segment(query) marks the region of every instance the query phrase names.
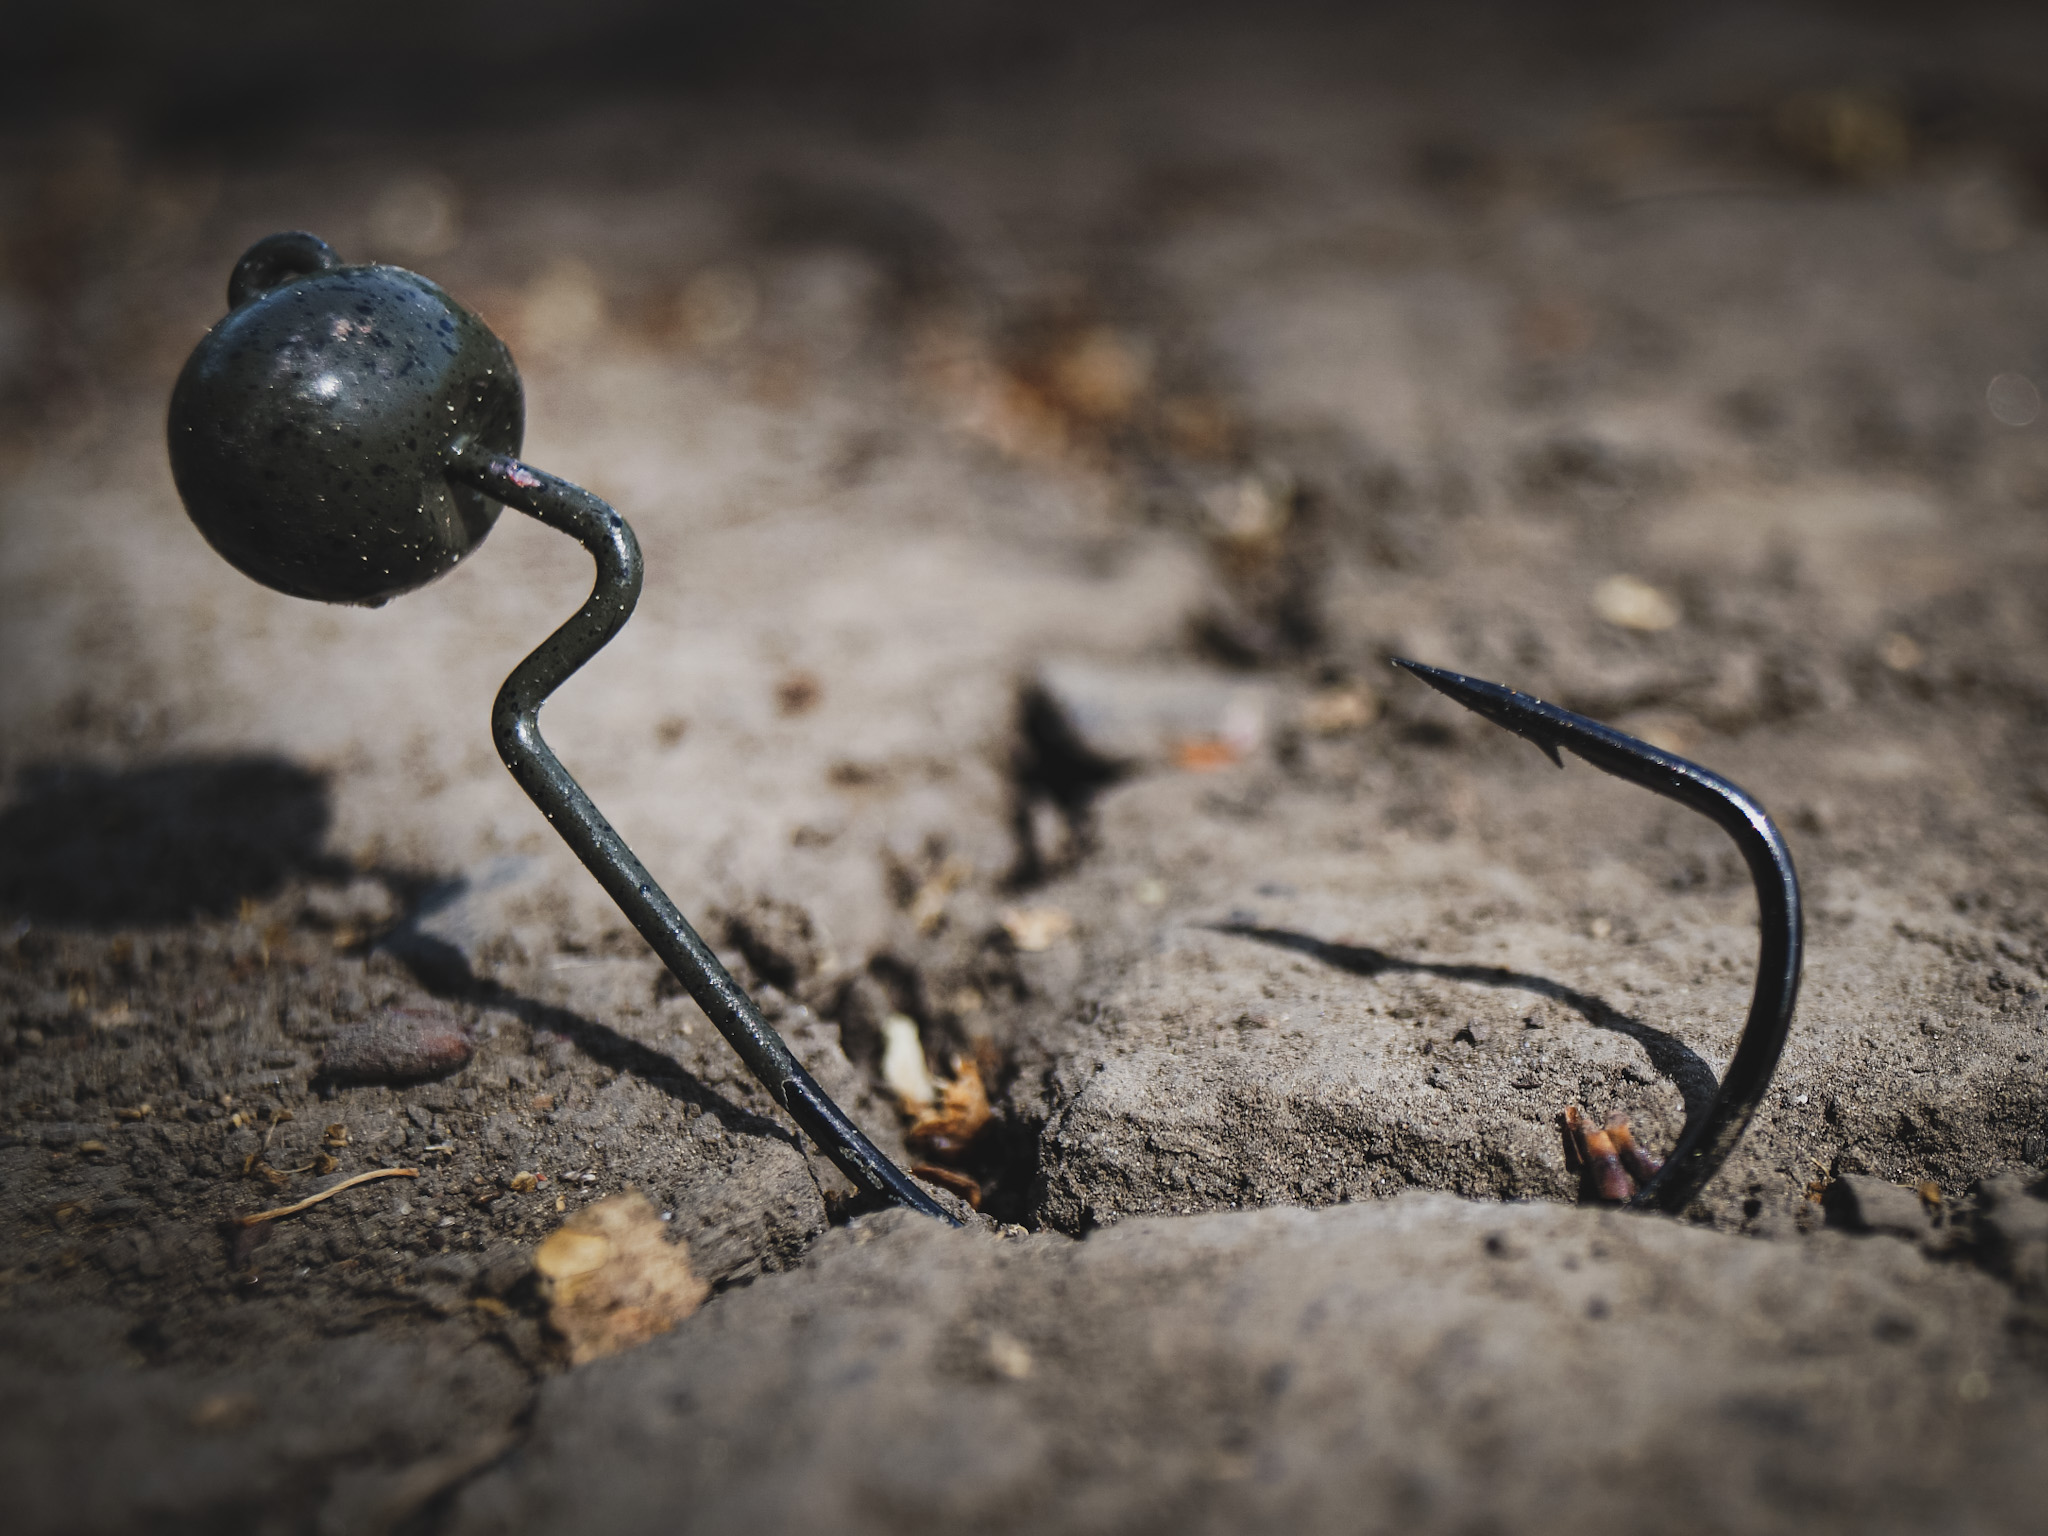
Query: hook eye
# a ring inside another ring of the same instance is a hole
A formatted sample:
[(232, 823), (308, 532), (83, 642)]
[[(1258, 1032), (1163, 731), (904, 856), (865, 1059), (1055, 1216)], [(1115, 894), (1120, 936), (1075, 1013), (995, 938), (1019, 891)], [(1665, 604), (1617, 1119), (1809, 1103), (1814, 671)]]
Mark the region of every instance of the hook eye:
[(230, 308), (236, 308), (288, 281), (341, 266), (340, 258), (324, 241), (307, 232), (299, 231), (269, 235), (252, 245), (238, 261), (229, 279), (228, 296)]

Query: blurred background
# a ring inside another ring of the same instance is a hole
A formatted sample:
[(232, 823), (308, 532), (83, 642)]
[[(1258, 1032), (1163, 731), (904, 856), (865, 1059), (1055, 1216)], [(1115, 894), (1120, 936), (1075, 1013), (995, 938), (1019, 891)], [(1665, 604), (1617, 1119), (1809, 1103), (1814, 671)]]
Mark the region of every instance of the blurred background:
[[(1352, 4), (1034, 0), (0, 3), (0, 1212), (10, 1224), (0, 1321), (56, 1364), (0, 1441), (66, 1530), (144, 1528), (155, 1489), (282, 1530), (371, 1455), (414, 1463), (464, 1420), (428, 1335), (497, 1362), (483, 1441), (401, 1480), (415, 1506), (504, 1454), (544, 1365), (538, 1321), (500, 1300), (573, 1201), (644, 1188), (720, 1285), (794, 1265), (844, 1202), (498, 763), (487, 714), (502, 677), (589, 592), (585, 554), (518, 515), (444, 580), (376, 611), (321, 607), (258, 588), (208, 550), (179, 507), (162, 440), (170, 388), (252, 241), (291, 228), (438, 281), (508, 341), (527, 384), (527, 459), (616, 503), (648, 557), (639, 613), (545, 713), (560, 755), (847, 1110), (899, 1156), (942, 1079), (977, 1108), (938, 1176), (1007, 1219), (1081, 1234), (1133, 1214), (1368, 1202), (1414, 1187), (1519, 1202), (1562, 1277), (1583, 1243), (1557, 1112), (1625, 1112), (1648, 1147), (1669, 1148), (1737, 1039), (1755, 904), (1734, 849), (1707, 821), (1582, 769), (1564, 773), (1386, 666), (1395, 653), (1514, 683), (1706, 763), (1758, 793), (1792, 838), (1809, 908), (1806, 990), (1772, 1095), (1692, 1221), (1789, 1241), (1849, 1176), (1922, 1213), (2048, 1165), (2048, 548), (2048, 6), (1975, 0)], [(1182, 1295), (1103, 1269), (1102, 1345), (1040, 1354), (1049, 1491), (1132, 1500), (1200, 1465), (1243, 1495), (1423, 1530), (1430, 1487), (1497, 1500), (1459, 1530), (1688, 1500), (1683, 1523), (1757, 1529), (1707, 1495), (1754, 1484), (1758, 1509), (1992, 1530), (1934, 1495), (1974, 1489), (2035, 1519), (2043, 1399), (1996, 1280), (1903, 1247), (1739, 1243), (1661, 1224), (1641, 1279), (1514, 1318), (1495, 1242), (1446, 1205), (1443, 1246), (1372, 1242), (1410, 1277), (1370, 1331), (1253, 1339), (1226, 1369), (1175, 1343)], [(760, 1398), (775, 1445), (840, 1445), (850, 1488), (889, 1466), (931, 1490), (859, 1496), (896, 1523), (1015, 1523), (1034, 1422), (933, 1409), (934, 1450), (896, 1466), (889, 1417), (772, 1361), (715, 1374), (796, 1385), (821, 1428)], [(255, 1257), (214, 1225), (404, 1149), (423, 1177), (324, 1205)], [(127, 1373), (80, 1397), (75, 1361), (151, 1359), (274, 1369), (263, 1396), (155, 1397)], [(338, 1098), (326, 1071), (399, 1020), (446, 1058), (381, 1063)], [(584, 1409), (597, 1483), (672, 1473)], [(1205, 1247), (1186, 1272), (1276, 1329), (1323, 1308), (1224, 1283)], [(391, 1348), (384, 1398), (329, 1390), (367, 1373), (291, 1350)], [(1429, 1317), (1452, 1280), (1518, 1341)], [(1378, 1403), (1365, 1451), (1325, 1436), (1346, 1401)], [(1285, 1482), (1244, 1425), (1299, 1427)], [(809, 1483), (734, 1461), (731, 1477), (801, 1500)], [(1157, 1455), (1207, 1393), (1227, 1416)], [(807, 1370), (846, 1358), (769, 1329)], [(1200, 1482), (1190, 1524), (1236, 1506)], [(686, 1400), (663, 1374), (648, 1424)]]
[[(532, 527), (504, 527), (486, 563), (383, 615), (311, 610), (252, 587), (214, 560), (183, 521), (162, 460), (162, 403), (239, 250), (277, 228), (311, 228), (346, 256), (415, 266), (476, 307), (511, 343), (529, 384), (529, 457), (616, 500), (642, 530), (652, 572), (642, 618), (555, 710), (636, 832), (713, 891), (816, 883), (847, 828), (894, 851), (853, 882), (871, 897), (937, 845), (1016, 884), (1055, 874), (1084, 841), (1088, 777), (1032, 737), (1033, 671), (1055, 651), (1269, 679), (1295, 702), (1254, 727), (1215, 704), (1187, 763), (1202, 770), (1361, 730), (1381, 712), (1380, 658), (1395, 649), (1517, 679), (1680, 748), (1889, 701), (2031, 698), (2037, 515), (2048, 494), (2039, 388), (2048, 377), (2048, 112), (2033, 8), (1984, 4), (1269, 6), (364, 4), (331, 11), (239, 4), (10, 6), (0, 181), (0, 780), (55, 761), (109, 770), (192, 753), (271, 752), (332, 784), (334, 848), (444, 870), (513, 850), (557, 858), (491, 757), (480, 723), (496, 678), (580, 591), (580, 566)], [(1985, 727), (1998, 783), (2035, 794), (2030, 712)], [(674, 775), (751, 789), (687, 822), (675, 816)]]

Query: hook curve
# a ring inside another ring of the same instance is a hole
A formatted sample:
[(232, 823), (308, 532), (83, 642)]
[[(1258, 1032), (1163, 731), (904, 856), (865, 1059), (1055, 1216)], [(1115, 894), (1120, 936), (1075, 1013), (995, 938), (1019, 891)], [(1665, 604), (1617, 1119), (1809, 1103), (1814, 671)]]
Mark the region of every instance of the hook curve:
[(1711, 819), (1733, 838), (1751, 874), (1760, 907), (1758, 966), (1749, 1012), (1733, 1058), (1706, 1113), (1688, 1126), (1662, 1171), (1629, 1202), (1631, 1208), (1679, 1212), (1706, 1186), (1742, 1137), (1775, 1074), (1796, 1003), (1803, 954), (1803, 917), (1797, 876), (1785, 840), (1760, 803), (1737, 785), (1711, 771), (1595, 721), (1499, 684), (1394, 656), (1390, 661), (1461, 705), (1536, 745), (1560, 768), (1562, 748), (1607, 773), (1675, 801)]
[(584, 489), (479, 445), (459, 445), (451, 453), (446, 473), (490, 497), (580, 541), (595, 561), (596, 575), (591, 598), (509, 674), (493, 707), (493, 735), (501, 756), (520, 785), (777, 1102), (856, 1184), (895, 1203), (956, 1226), (960, 1223), (872, 1143), (820, 1087), (547, 745), (539, 730), (538, 713), (545, 700), (621, 629), (637, 604), (643, 577), (638, 541), (623, 517), (610, 505)]

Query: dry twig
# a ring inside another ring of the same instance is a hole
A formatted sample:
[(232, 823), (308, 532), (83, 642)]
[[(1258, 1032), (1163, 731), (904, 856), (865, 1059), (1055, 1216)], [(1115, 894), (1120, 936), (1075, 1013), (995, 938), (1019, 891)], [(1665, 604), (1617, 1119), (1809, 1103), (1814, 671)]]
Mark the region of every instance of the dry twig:
[(374, 1180), (391, 1177), (418, 1177), (418, 1170), (409, 1168), (388, 1168), (371, 1170), (342, 1180), (328, 1188), (291, 1205), (236, 1218), (238, 1226), (249, 1227), (298, 1213), (318, 1204), (350, 1187)]

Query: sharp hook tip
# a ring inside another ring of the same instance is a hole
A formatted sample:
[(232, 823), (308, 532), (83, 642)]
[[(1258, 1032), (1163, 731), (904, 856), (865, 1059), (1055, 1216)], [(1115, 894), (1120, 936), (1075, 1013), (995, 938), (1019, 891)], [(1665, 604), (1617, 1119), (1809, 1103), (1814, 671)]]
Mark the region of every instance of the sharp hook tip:
[(1563, 764), (1556, 739), (1541, 717), (1541, 703), (1506, 686), (1398, 657), (1390, 657), (1393, 664), (1414, 675), (1455, 702), (1535, 744), (1560, 770)]

